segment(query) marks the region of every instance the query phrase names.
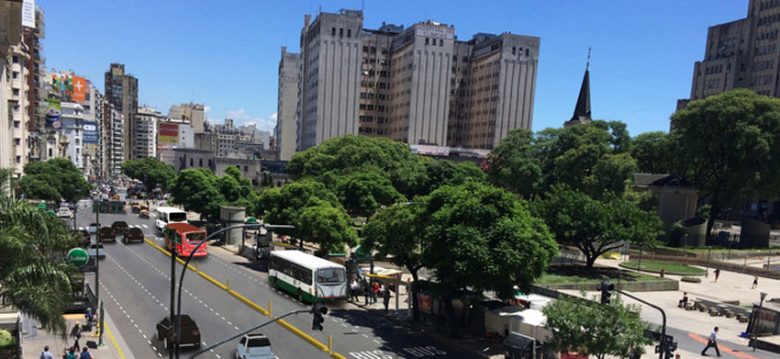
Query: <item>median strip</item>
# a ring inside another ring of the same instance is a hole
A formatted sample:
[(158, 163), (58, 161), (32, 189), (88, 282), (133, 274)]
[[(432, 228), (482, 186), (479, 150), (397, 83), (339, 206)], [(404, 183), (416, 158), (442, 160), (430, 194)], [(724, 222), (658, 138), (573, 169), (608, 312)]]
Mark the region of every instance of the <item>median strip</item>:
[[(194, 272), (209, 282), (223, 290), (241, 302), (265, 316), (269, 316), (269, 311), (243, 295), (232, 289), (227, 285), (215, 279), (209, 275), (190, 264), (187, 268)], [(302, 339), (324, 352), (328, 352), (328, 345), (327, 345), (284, 320), (280, 320), (275, 322)], [(168, 250), (158, 245), (146, 237), (144, 242), (151, 246), (167, 256), (171, 255)], [(336, 352), (331, 352), (330, 357), (337, 359), (348, 359), (343, 355)], [(184, 264), (184, 260), (177, 257), (176, 259), (179, 263)]]

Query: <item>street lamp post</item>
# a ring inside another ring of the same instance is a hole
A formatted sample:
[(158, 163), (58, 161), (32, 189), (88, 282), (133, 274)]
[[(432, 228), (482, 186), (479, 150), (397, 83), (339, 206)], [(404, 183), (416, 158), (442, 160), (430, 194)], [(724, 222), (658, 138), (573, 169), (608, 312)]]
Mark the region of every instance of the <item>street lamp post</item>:
[(751, 333), (753, 338), (752, 343), (753, 351), (756, 351), (757, 334), (757, 328), (759, 320), (758, 317), (761, 314), (763, 306), (763, 302), (767, 296), (767, 292), (760, 292), (760, 298), (759, 309), (756, 314), (752, 316), (753, 320)]
[[(95, 261), (96, 265), (95, 276), (95, 292), (96, 304), (100, 306), (99, 287), (100, 284), (99, 279), (99, 264), (101, 240), (99, 235), (100, 223), (99, 225), (100, 202), (95, 209), (96, 218), (95, 222), (97, 227), (96, 226), (95, 233), (96, 252)], [(102, 336), (104, 330), (102, 323), (104, 323), (102, 317), (103, 313), (101, 311), (99, 320), (101, 324), (98, 331), (98, 345), (101, 346), (103, 345)], [(93, 200), (93, 208), (95, 202)]]
[(653, 304), (627, 293), (623, 290), (617, 289), (616, 292), (638, 301), (660, 311), (662, 316), (662, 329), (660, 342), (659, 359), (664, 359), (665, 354), (667, 346), (672, 343), (667, 343), (666, 332), (666, 315), (663, 309)]
[(173, 307), (174, 297), (173, 287), (175, 286), (175, 250), (171, 249), (172, 266), (171, 271), (171, 323), (175, 323), (174, 348), (173, 354), (176, 359), (180, 358), (180, 335), (181, 325), (180, 321), (181, 315), (181, 302), (184, 276), (191, 260), (198, 249), (210, 239), (215, 236), (226, 231), (238, 228), (257, 228), (264, 227), (267, 229), (295, 229), (294, 225), (270, 225), (254, 223), (255, 224), (240, 224), (223, 228), (210, 234), (195, 247), (185, 261), (179, 278), (178, 289), (178, 299), (176, 303), (176, 316), (173, 315), (174, 311)]

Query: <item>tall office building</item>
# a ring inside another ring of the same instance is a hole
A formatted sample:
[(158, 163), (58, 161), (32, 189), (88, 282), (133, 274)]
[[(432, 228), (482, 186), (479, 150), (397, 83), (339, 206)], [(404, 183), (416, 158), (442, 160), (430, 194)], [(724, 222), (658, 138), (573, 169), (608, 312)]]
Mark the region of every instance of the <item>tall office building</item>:
[(275, 128), (275, 135), (277, 154), (277, 160), (289, 161), (296, 149), (297, 137), (297, 128), (296, 124), (297, 118), (298, 100), (298, 85), (300, 74), (300, 55), (295, 53), (287, 52), (286, 47), (282, 47), (281, 56), (278, 71), (278, 91), (277, 124)]
[(156, 158), (157, 152), (157, 133), (158, 123), (164, 121), (164, 116), (158, 111), (153, 108), (144, 106), (139, 109), (135, 116), (134, 126), (133, 149), (132, 159), (136, 159), (147, 158), (147, 157)]
[(125, 132), (123, 136), (123, 154), (125, 160), (136, 159), (133, 155), (133, 145), (135, 137), (135, 118), (138, 111), (138, 80), (131, 75), (125, 73), (125, 68), (123, 64), (112, 63), (109, 70), (105, 74), (105, 96), (109, 102), (113, 105), (114, 109), (122, 113), (124, 120), (124, 124)]
[[(423, 144), (491, 149), (514, 128), (531, 128), (540, 38), (506, 33), (498, 35), (480, 33), (468, 41), (458, 41), (454, 26), (430, 21), (421, 22), (408, 27), (386, 24), (375, 30), (362, 28), (363, 16), (361, 11), (342, 10), (338, 13), (320, 13), (313, 23), (306, 15), (301, 38), (300, 73), (297, 114), (298, 142), (297, 150), (304, 150), (329, 138), (349, 134), (386, 137), (411, 144)], [(282, 87), (286, 87), (280, 67), (280, 102), (291, 101), (293, 94), (282, 95)]]
[[(704, 60), (695, 62), (690, 100), (700, 99), (736, 88), (749, 88), (759, 94), (780, 98), (780, 1), (750, 0), (746, 18), (713, 26), (708, 29)], [(683, 101), (677, 106), (686, 105)]]

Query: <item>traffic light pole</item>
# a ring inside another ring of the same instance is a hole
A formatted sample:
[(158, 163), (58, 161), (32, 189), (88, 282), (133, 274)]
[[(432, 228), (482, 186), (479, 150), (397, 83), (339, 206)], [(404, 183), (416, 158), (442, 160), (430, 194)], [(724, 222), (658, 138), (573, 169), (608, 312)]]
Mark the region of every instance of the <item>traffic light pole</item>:
[(295, 310), (287, 313), (281, 316), (274, 318), (259, 325), (246, 330), (238, 334), (211, 345), (191, 355), (190, 358), (194, 358), (199, 355), (209, 351), (221, 345), (231, 341), (244, 335), (267, 325), (275, 322), (289, 316), (299, 314), (312, 312), (308, 309), (303, 309), (301, 310)]
[(619, 289), (615, 291), (628, 297), (638, 301), (651, 307), (656, 309), (661, 312), (662, 318), (662, 324), (660, 344), (659, 359), (664, 359), (666, 352), (667, 345), (671, 343), (666, 343), (666, 315), (663, 309), (653, 304), (641, 299), (626, 292)]

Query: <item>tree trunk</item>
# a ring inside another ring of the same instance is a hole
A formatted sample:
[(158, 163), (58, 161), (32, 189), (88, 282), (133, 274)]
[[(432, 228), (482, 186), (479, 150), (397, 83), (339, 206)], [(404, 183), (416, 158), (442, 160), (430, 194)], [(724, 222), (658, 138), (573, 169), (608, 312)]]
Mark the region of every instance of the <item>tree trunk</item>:
[(587, 272), (591, 272), (594, 266), (596, 259), (598, 258), (598, 254), (594, 254), (584, 253), (586, 257), (586, 270)]
[(411, 287), (410, 299), (412, 307), (413, 321), (415, 322), (419, 322), (419, 316), (420, 318), (418, 299), (417, 300), (418, 291), (417, 287), (418, 281), (418, 275), (417, 270), (410, 270), (413, 280)]
[(720, 213), (722, 205), (716, 196), (719, 195), (720, 190), (716, 190), (712, 200), (706, 231), (706, 236), (705, 245), (712, 245), (715, 237), (712, 232), (714, 225), (715, 220)]

